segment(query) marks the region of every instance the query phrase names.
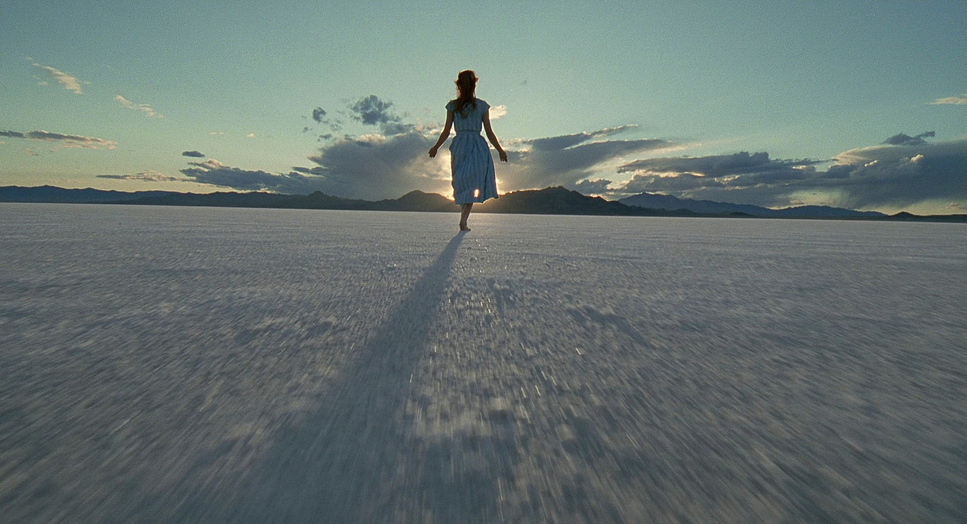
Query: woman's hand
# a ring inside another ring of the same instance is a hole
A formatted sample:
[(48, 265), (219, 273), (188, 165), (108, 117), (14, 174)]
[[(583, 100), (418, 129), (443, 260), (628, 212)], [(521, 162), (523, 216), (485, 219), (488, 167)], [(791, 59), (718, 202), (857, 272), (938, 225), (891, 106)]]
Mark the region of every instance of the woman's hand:
[(430, 158), (434, 158), (436, 156), (438, 148), (435, 146), (429, 150), (429, 156)]
[(508, 162), (508, 158), (507, 154), (504, 150), (500, 149), (498, 153), (499, 153), (499, 157), (502, 162)]

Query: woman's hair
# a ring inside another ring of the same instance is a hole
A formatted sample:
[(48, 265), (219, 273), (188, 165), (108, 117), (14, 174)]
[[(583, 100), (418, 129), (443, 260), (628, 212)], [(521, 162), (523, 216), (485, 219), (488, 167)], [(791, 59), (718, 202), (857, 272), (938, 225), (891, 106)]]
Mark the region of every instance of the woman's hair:
[(458, 97), (456, 101), (456, 111), (465, 115), (464, 108), (468, 103), (476, 109), (475, 92), (475, 86), (478, 79), (473, 70), (464, 70), (459, 73), (458, 77), (455, 81), (458, 91)]

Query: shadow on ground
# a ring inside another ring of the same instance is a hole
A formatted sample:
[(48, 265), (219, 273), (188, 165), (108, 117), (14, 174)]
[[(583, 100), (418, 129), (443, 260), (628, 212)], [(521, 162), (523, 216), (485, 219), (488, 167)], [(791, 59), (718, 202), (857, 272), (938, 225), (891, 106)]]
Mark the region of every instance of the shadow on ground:
[(451, 270), (464, 234), (456, 235), (424, 274), (363, 347), (356, 352), (356, 360), (328, 390), (318, 410), (293, 424), (282, 427), (262, 460), (254, 465), (246, 479), (238, 483), (239, 494), (212, 494), (208, 502), (198, 500), (182, 505), (182, 520), (246, 522), (367, 522), (390, 521), (421, 514), (428, 519), (454, 513), (452, 509), (472, 519), (495, 514), (496, 479), (485, 474), (453, 477), (438, 473), (453, 458), (437, 444), (429, 444), (407, 436), (404, 413), (414, 371), (426, 347), (431, 327), (442, 307)]

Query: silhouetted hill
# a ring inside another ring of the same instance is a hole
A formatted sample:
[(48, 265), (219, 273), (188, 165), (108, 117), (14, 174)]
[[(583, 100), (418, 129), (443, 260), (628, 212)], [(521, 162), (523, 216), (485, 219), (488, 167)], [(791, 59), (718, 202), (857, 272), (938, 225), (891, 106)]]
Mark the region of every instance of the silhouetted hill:
[[(526, 190), (509, 193), (474, 207), (475, 212), (496, 213), (634, 216), (687, 216), (802, 218), (826, 218), (950, 222), (967, 222), (967, 215), (945, 215), (921, 216), (904, 213), (888, 216), (881, 213), (856, 211), (820, 206), (806, 206), (775, 210), (755, 206), (691, 200), (645, 193), (617, 201), (610, 201), (597, 197), (590, 197), (562, 187), (552, 187), (539, 190)], [(460, 209), (452, 201), (438, 194), (413, 191), (399, 198), (376, 201), (341, 198), (317, 192), (307, 195), (288, 195), (253, 192), (246, 193), (222, 192), (205, 194), (158, 191), (126, 192), (89, 189), (66, 189), (49, 186), (34, 187), (0, 186), (0, 202), (55, 203), (104, 203), (148, 205), (359, 210), (441, 212), (456, 212)]]
[(888, 215), (873, 211), (860, 211), (824, 206), (799, 206), (775, 210), (776, 217), (789, 218), (883, 218)]
[(907, 212), (901, 212), (884, 218), (893, 221), (915, 221), (938, 222), (950, 222), (967, 223), (967, 214), (935, 215), (928, 215), (924, 216), (912, 214)]
[(404, 211), (445, 212), (457, 211), (458, 209), (452, 200), (435, 193), (426, 193), (418, 190), (414, 190), (399, 198), (394, 200), (387, 200), (379, 201), (375, 203), (381, 210)]
[(217, 192), (204, 194), (192, 193), (167, 193), (160, 195), (150, 195), (135, 199), (112, 202), (117, 203), (144, 205), (198, 206), (220, 207), (246, 207), (250, 208), (265, 207), (277, 207), (292, 196), (286, 195), (254, 192), (250, 193)]
[(670, 211), (687, 210), (694, 213), (707, 214), (726, 214), (739, 213), (749, 216), (763, 216), (772, 210), (766, 208), (752, 205), (744, 205), (732, 204), (703, 200), (680, 199), (669, 195), (652, 194), (647, 192), (617, 200), (625, 205), (656, 209), (660, 209)]
[(106, 191), (93, 189), (68, 189), (44, 185), (46, 186), (32, 187), (8, 186), (0, 187), (0, 202), (47, 203), (102, 203), (126, 201), (151, 196), (160, 196), (168, 194), (178, 194), (161, 191), (135, 192)]
[(632, 207), (618, 202), (605, 200), (599, 197), (590, 197), (562, 187), (552, 187), (539, 190), (525, 190), (504, 194), (497, 199), (488, 201), (474, 206), (474, 212), (496, 213), (543, 214), (581, 215), (624, 215), (653, 216), (659, 214), (666, 214), (658, 211)]
[(313, 209), (355, 210), (406, 211), (439, 212), (449, 212), (458, 210), (452, 201), (438, 194), (430, 193), (414, 190), (397, 199), (389, 199), (377, 201), (370, 201), (335, 197), (318, 191), (306, 196), (296, 196), (290, 195), (274, 207)]
[(339, 198), (317, 191), (307, 195), (285, 195), (286, 198), (273, 207), (308, 209), (354, 210), (366, 209), (375, 203), (369, 201)]
[(864, 211), (860, 211), (822, 206), (805, 206), (793, 207), (776, 210), (754, 205), (734, 204), (703, 200), (681, 199), (667, 195), (646, 193), (624, 198), (618, 201), (627, 205), (656, 209), (675, 210), (686, 210), (703, 214), (728, 214), (739, 213), (750, 216), (768, 218), (876, 218), (885, 217), (883, 213)]

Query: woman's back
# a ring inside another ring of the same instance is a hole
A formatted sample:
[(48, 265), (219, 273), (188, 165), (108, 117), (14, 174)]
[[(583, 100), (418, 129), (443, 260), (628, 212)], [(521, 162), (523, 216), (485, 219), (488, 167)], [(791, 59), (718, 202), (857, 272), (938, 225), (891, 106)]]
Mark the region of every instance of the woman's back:
[(456, 108), (457, 104), (457, 100), (453, 100), (448, 103), (446, 107), (449, 111), (453, 112), (453, 127), (458, 133), (463, 132), (469, 132), (480, 133), (482, 128), (483, 118), (490, 106), (484, 101), (480, 99), (474, 99), (477, 104), (467, 103), (459, 112)]

